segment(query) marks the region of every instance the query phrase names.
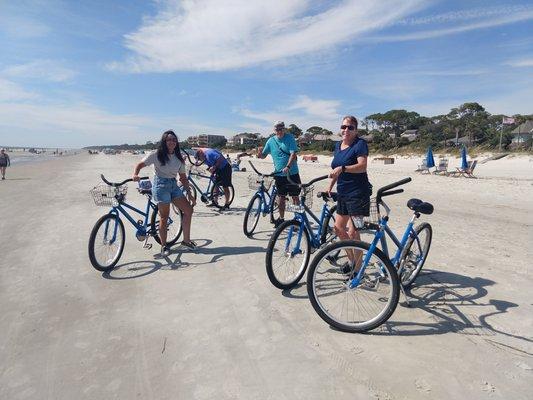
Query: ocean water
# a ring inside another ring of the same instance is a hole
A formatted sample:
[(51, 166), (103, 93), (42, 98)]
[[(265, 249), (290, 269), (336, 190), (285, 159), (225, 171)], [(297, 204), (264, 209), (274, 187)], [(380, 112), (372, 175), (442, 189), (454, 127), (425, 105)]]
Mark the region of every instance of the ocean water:
[(10, 161), (12, 166), (24, 164), (40, 162), (49, 160), (54, 159), (60, 157), (65, 157), (70, 155), (74, 155), (76, 153), (73, 151), (71, 152), (67, 152), (60, 156), (48, 152), (40, 154), (36, 154), (25, 152), (8, 152), (9, 158), (10, 156)]

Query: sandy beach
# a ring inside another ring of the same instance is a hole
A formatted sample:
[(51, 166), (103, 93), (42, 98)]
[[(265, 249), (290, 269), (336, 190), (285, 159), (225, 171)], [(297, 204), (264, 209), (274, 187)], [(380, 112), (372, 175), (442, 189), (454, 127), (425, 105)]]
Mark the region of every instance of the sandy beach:
[[(281, 292), (271, 285), (265, 273), (264, 255), (272, 227), (262, 218), (257, 234), (250, 240), (242, 234), (243, 213), (252, 193), (247, 184), (248, 171), (233, 173), (236, 196), (231, 211), (220, 213), (199, 204), (193, 216), (192, 237), (200, 246), (195, 252), (175, 246), (169, 259), (155, 257), (159, 246), (146, 251), (135, 238), (131, 226), (126, 226), (126, 247), (117, 269), (105, 275), (92, 268), (87, 255), (87, 240), (95, 221), (108, 210), (94, 205), (88, 191), (99, 182), (101, 172), (113, 182), (128, 178), (140, 155), (81, 155), (11, 166), (7, 171), (7, 180), (0, 182), (1, 277), (0, 282), (0, 399), (518, 399), (530, 399), (533, 392), (533, 313), (531, 261), (533, 257), (533, 157), (518, 156), (477, 164), (475, 180), (413, 173), (421, 158), (398, 157), (392, 166), (370, 160), (368, 173), (375, 189), (410, 175), (414, 181), (404, 186), (405, 192), (390, 198), (392, 229), (400, 230), (412, 214), (405, 205), (412, 196), (433, 203), (435, 213), (421, 218), (433, 226), (433, 244), (424, 269), (411, 292), (412, 306), (399, 305), (387, 324), (367, 334), (351, 334), (334, 331), (318, 317), (308, 301), (305, 282), (293, 290)], [(299, 162), (303, 181), (328, 173), (329, 158), (321, 155), (318, 163)], [(145, 202), (130, 183), (128, 201), (140, 206)], [(259, 170), (270, 172), (271, 161), (253, 159)], [(460, 165), (459, 159), (450, 159), (450, 170)]]

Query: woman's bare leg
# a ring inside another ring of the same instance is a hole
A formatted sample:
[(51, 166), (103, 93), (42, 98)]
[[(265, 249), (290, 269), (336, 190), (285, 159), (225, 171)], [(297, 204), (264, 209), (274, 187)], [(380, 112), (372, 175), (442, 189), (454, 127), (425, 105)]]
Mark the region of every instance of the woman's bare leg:
[(190, 235), (192, 216), (193, 212), (193, 208), (189, 202), (187, 201), (185, 197), (181, 197), (173, 199), (173, 204), (180, 209), (183, 213), (183, 219), (182, 221), (183, 225), (184, 242), (190, 242)]

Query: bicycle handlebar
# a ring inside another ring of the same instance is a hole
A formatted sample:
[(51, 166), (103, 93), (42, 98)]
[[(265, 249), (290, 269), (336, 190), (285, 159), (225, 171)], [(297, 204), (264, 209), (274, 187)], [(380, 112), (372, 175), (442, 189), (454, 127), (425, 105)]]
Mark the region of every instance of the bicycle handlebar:
[(255, 167), (252, 162), (248, 160), (249, 163), (253, 170), (259, 175), (263, 177), (271, 177), (280, 172), (282, 171), (275, 171), (270, 174), (264, 174), (259, 172)]
[(403, 189), (398, 190), (390, 191), (389, 190), (402, 185), (411, 181), (412, 179), (408, 177), (401, 180), (382, 187), (377, 191), (376, 200), (379, 205), (380, 202), (382, 197), (399, 193), (403, 192)]
[(287, 171), (287, 178), (289, 182), (291, 184), (299, 186), (300, 188), (304, 188), (308, 187), (313, 184), (319, 181), (329, 178), (329, 175), (326, 175), (318, 177), (313, 179), (307, 183), (303, 184), (301, 183), (297, 183), (291, 180), (290, 177), (289, 173)]
[[(131, 178), (129, 178), (121, 182), (115, 183), (117, 182), (111, 182), (106, 179), (102, 173), (100, 176), (104, 183), (105, 183), (110, 186), (116, 187), (124, 185), (126, 183), (133, 181), (133, 179)], [(141, 180), (145, 180), (150, 178), (146, 176), (147, 177), (142, 177), (138, 178)]]
[(198, 167), (202, 165), (206, 161), (199, 162), (201, 163), (193, 162), (190, 157), (190, 156), (186, 151), (182, 151), (182, 154), (185, 154), (189, 162), (194, 166)]

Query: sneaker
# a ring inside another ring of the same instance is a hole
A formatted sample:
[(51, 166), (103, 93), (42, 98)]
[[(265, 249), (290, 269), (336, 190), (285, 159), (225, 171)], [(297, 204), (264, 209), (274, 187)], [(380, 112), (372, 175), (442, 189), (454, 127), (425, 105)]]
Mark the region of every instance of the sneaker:
[(285, 223), (285, 220), (280, 218), (278, 219), (274, 222), (274, 227), (276, 228), (282, 224), (284, 221)]
[(161, 256), (165, 257), (169, 256), (171, 252), (169, 247), (165, 245), (161, 247)]
[(219, 208), (221, 207), (217, 204), (219, 203), (212, 202), (211, 203), (206, 205), (208, 207), (215, 207)]
[(229, 210), (230, 209), (230, 205), (228, 204), (226, 204), (220, 208), (221, 211), (225, 210)]
[(191, 240), (192, 241), (186, 242), (187, 241), (182, 241), (181, 244), (182, 245), (190, 249), (195, 249), (197, 246), (197, 244)]

